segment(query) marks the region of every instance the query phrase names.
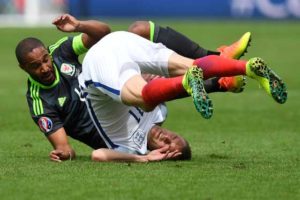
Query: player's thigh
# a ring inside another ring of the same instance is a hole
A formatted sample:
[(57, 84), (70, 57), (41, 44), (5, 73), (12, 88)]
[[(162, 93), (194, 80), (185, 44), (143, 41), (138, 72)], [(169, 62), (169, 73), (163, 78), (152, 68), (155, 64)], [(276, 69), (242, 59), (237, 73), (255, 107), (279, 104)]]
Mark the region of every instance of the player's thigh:
[(194, 61), (194, 60), (180, 55), (176, 53), (174, 53), (169, 57), (168, 64), (168, 70), (171, 78), (172, 77), (184, 75), (188, 68), (192, 66)]

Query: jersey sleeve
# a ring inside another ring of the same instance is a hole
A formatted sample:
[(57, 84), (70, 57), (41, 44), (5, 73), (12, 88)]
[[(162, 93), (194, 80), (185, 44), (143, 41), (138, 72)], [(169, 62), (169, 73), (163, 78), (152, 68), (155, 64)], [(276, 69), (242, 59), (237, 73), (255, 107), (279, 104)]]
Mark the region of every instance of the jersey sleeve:
[(48, 136), (56, 131), (60, 128), (64, 126), (64, 125), (58, 113), (55, 109), (48, 105), (44, 102), (42, 102), (35, 98), (33, 98), (27, 95), (27, 100), (30, 112), (32, 118), (35, 123), (44, 134), (46, 136)]
[(35, 116), (37, 115), (32, 115), (32, 118), (41, 131), (42, 132), (43, 132), (45, 136), (49, 136), (50, 135), (59, 129), (63, 127), (63, 124), (57, 116), (58, 115), (53, 115), (53, 113), (46, 113), (41, 115)]
[(61, 58), (64, 60), (71, 61), (78, 60), (78, 56), (87, 52), (88, 49), (85, 47), (82, 41), (82, 34), (80, 34), (78, 35), (69, 37), (65, 37), (59, 40), (54, 44), (49, 46), (48, 48), (49, 48), (50, 55), (55, 58)]
[(80, 34), (78, 35), (73, 37), (72, 46), (73, 49), (76, 55), (80, 55), (85, 53), (89, 50), (84, 46), (82, 39), (82, 35), (84, 34)]

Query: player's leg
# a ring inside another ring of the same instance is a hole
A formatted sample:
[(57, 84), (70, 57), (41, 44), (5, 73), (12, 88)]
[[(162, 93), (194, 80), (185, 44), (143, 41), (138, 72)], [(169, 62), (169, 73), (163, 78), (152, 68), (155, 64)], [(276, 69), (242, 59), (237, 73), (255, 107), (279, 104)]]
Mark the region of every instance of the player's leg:
[[(246, 33), (236, 42), (231, 45), (227, 46), (224, 45), (218, 48), (219, 52), (217, 52), (205, 49), (187, 37), (180, 33), (168, 27), (166, 28), (157, 25), (152, 22), (144, 21), (136, 21), (129, 27), (129, 31), (139, 35), (143, 37), (156, 43), (162, 43), (179, 54), (189, 58), (200, 58), (209, 55), (220, 55), (224, 57), (233, 58), (239, 59), (246, 51), (250, 43), (251, 39), (251, 33)], [(245, 77), (241, 76), (235, 77), (216, 77), (205, 81), (205, 87), (208, 92), (212, 92), (229, 91), (237, 93), (242, 91), (245, 84)]]
[(155, 43), (163, 43), (165, 46), (179, 54), (186, 57), (195, 59), (209, 55), (220, 55), (220, 52), (209, 50), (204, 48), (184, 35), (176, 31), (169, 27), (165, 28), (154, 24), (153, 22), (143, 21), (137, 21), (130, 26), (128, 30), (145, 38)]
[[(287, 91), (286, 86), (282, 80), (274, 71), (270, 69), (264, 61), (260, 58), (253, 58), (248, 61), (236, 60), (219, 56), (214, 55), (210, 55), (202, 58), (196, 59), (193, 63), (203, 70), (203, 78), (204, 80), (208, 79), (212, 77), (223, 77), (230, 76), (245, 75), (253, 79), (257, 80), (267, 93), (277, 102), (283, 104), (287, 99)], [(185, 81), (189, 79), (184, 79), (183, 84), (187, 92), (192, 95), (195, 105), (197, 109), (202, 115), (203, 117), (208, 118), (212, 115), (212, 106), (210, 101), (208, 97), (201, 84), (196, 84), (198, 88), (195, 93), (186, 86), (193, 82)], [(169, 64), (169, 68), (170, 74), (180, 75), (182, 70), (189, 62), (189, 60), (182, 59), (179, 55), (174, 55), (174, 54), (170, 57)], [(186, 61), (187, 63), (180, 68), (176, 64), (171, 65), (179, 60), (179, 62)], [(200, 93), (200, 98), (196, 98), (193, 95), (199, 95)], [(190, 89), (194, 87), (190, 85)]]
[(222, 76), (226, 76), (245, 75), (249, 77), (258, 81), (259, 83), (272, 98), (277, 102), (283, 104), (287, 99), (287, 92), (286, 87), (282, 80), (274, 71), (270, 69), (264, 61), (260, 58), (253, 58), (247, 61), (230, 59), (218, 56), (211, 55), (206, 57), (195, 60), (194, 64), (201, 68), (203, 72), (204, 79), (208, 79), (208, 78), (217, 76), (221, 77)]
[[(196, 96), (203, 99), (207, 99), (207, 106), (212, 104), (210, 102), (205, 91), (206, 86), (209, 90), (209, 92), (224, 91), (239, 87), (238, 85), (228, 84), (223, 87), (220, 83), (216, 84), (213, 82), (208, 82), (206, 83), (201, 80), (197, 80), (197, 91), (196, 89), (186, 92), (186, 88), (182, 87), (183, 76), (193, 64), (194, 60), (180, 55), (174, 52), (162, 45), (155, 44), (141, 40), (138, 47), (134, 49), (134, 56), (136, 57), (138, 51), (141, 57), (138, 59), (142, 60), (139, 64), (143, 69), (142, 71), (148, 70), (153, 72), (157, 71), (158, 74), (162, 72), (164, 76), (175, 77), (166, 79), (162, 78), (154, 80), (146, 86), (146, 82), (139, 76), (135, 77), (128, 81), (124, 88), (124, 92), (129, 95), (124, 96), (123, 101), (127, 104), (133, 101), (143, 108), (148, 110), (165, 101), (168, 101), (192, 95), (192, 98)], [(195, 79), (193, 73), (188, 75), (189, 78)], [(194, 84), (196, 81), (189, 81), (189, 84)], [(142, 93), (143, 100), (140, 94), (141, 88), (143, 88)], [(144, 65), (143, 60), (148, 60)], [(219, 77), (215, 80), (219, 81)], [(196, 72), (201, 73), (201, 77), (203, 72)], [(141, 104), (146, 103), (144, 106)], [(232, 82), (231, 80), (226, 82)], [(200, 100), (196, 100), (197, 103)], [(146, 67), (142, 66), (146, 65)]]
[[(129, 59), (133, 59), (137, 69), (139, 69), (143, 72), (152, 72), (169, 76), (179, 76), (184, 74), (184, 72), (188, 71), (183, 79), (168, 79), (154, 80), (147, 84), (140, 75), (132, 77), (125, 82), (124, 90), (121, 91), (121, 98), (125, 104), (139, 106), (147, 110), (150, 110), (160, 103), (177, 98), (183, 93), (189, 93), (193, 98), (196, 107), (203, 117), (207, 118), (211, 117), (212, 111), (212, 106), (203, 85), (202, 74), (201, 68), (203, 71), (205, 77), (241, 75), (246, 75), (246, 61), (240, 61), (213, 55), (194, 60), (181, 56), (168, 49), (162, 45), (152, 43), (139, 37), (124, 32), (113, 35), (119, 37), (110, 39), (119, 39), (118, 45), (118, 49), (123, 48), (121, 44), (125, 43), (126, 49), (126, 55), (121, 51), (121, 56), (128, 56)], [(199, 66), (199, 68), (189, 68), (194, 63)], [(125, 57), (123, 61), (129, 60)], [(123, 66), (124, 63), (119, 63)]]
[[(173, 51), (160, 44), (156, 44), (130, 33), (123, 32), (111, 35), (111, 40), (118, 41), (119, 49), (126, 45), (127, 47), (125, 52), (116, 51), (123, 54), (120, 56), (128, 65), (121, 74), (125, 74), (126, 76), (126, 80), (120, 80), (122, 83), (120, 96), (123, 103), (127, 105), (138, 106), (142, 108), (146, 111), (150, 111), (155, 108), (158, 104), (185, 96), (188, 94), (192, 96), (197, 109), (203, 117), (207, 118), (211, 117), (211, 111), (207, 115), (207, 110), (212, 110), (211, 102), (206, 93), (202, 76), (202, 72), (200, 68), (194, 68), (190, 71), (188, 70), (193, 64), (194, 60), (179, 55)], [(174, 78), (162, 78), (156, 79), (147, 83), (140, 74), (141, 72), (146, 73), (151, 73)], [(135, 76), (128, 77), (127, 74), (135, 70)], [(124, 65), (123, 60), (119, 65)], [(185, 83), (185, 87), (183, 87), (183, 82)], [(208, 109), (204, 110), (202, 108)]]
[[(262, 59), (258, 58), (253, 58), (248, 61), (240, 60), (236, 60), (219, 56), (214, 55), (210, 55), (202, 58), (197, 59), (192, 63), (200, 67), (203, 71), (203, 76), (204, 80), (208, 79), (212, 77), (223, 77), (230, 76), (245, 75), (249, 77), (258, 81), (259, 83), (265, 90), (276, 102), (280, 103), (284, 103), (287, 98), (287, 94), (286, 87), (282, 80), (275, 72), (268, 68), (266, 64)], [(178, 76), (182, 74), (182, 73), (190, 63), (190, 59), (184, 58), (177, 54), (173, 54), (170, 56), (168, 69), (169, 69), (170, 76)], [(204, 116), (207, 115), (201, 112), (209, 112), (212, 106), (209, 100), (204, 103), (198, 103), (201, 107), (204, 105), (208, 107), (203, 111), (204, 107), (199, 110), (196, 102), (195, 105), (197, 109), (205, 118), (210, 118)], [(202, 85), (196, 84), (198, 85), (198, 89), (197, 93), (203, 98), (207, 98), (207, 94), (203, 93)], [(185, 88), (191, 96), (195, 99), (193, 96), (193, 91), (189, 91), (189, 90), (186, 86)], [(185, 86), (189, 85), (184, 83)]]
[[(203, 81), (203, 76), (201, 69), (203, 70), (205, 78), (239, 75), (244, 75), (246, 62), (221, 57), (212, 55), (195, 60), (184, 57), (175, 53), (171, 53), (168, 49), (162, 46), (147, 42), (139, 39), (140, 43), (139, 44), (140, 50), (138, 51), (141, 55), (141, 57), (145, 57), (147, 61), (144, 67), (143, 62), (139, 62), (140, 67), (145, 68), (144, 70), (150, 70), (167, 71), (168, 76), (178, 78), (157, 79), (152, 81), (147, 84), (142, 78), (141, 76), (134, 77), (125, 84), (122, 97), (124, 104), (133, 105), (129, 102), (133, 102), (146, 110), (150, 110), (160, 103), (178, 98), (188, 94), (192, 96), (197, 111), (205, 118), (210, 118), (212, 115), (212, 104), (205, 89)], [(200, 68), (190, 68), (193, 64), (198, 65)], [(167, 63), (162, 66), (158, 66), (159, 63)], [(185, 74), (183, 77), (176, 77), (181, 76)], [(139, 87), (136, 87), (138, 82)]]
[[(158, 68), (158, 71), (168, 71), (169, 78), (157, 78), (147, 83), (146, 82), (141, 75), (134, 76), (127, 80), (122, 88), (121, 95), (122, 102), (128, 105), (138, 106), (149, 112), (159, 104), (168, 101), (191, 95), (197, 110), (204, 118), (210, 118), (212, 115), (212, 103), (208, 96), (204, 86), (203, 76), (201, 68), (194, 67), (190, 67), (194, 61), (192, 59), (186, 58), (175, 53), (171, 53), (166, 47), (162, 46), (159, 49), (155, 44), (151, 43), (143, 48), (148, 53), (143, 53), (142, 50), (138, 52), (146, 58), (147, 62), (143, 68), (143, 62), (139, 62), (142, 69), (147, 68)], [(161, 51), (160, 53), (156, 53), (152, 58), (152, 51)], [(160, 63), (162, 65), (156, 65)]]
[(220, 55), (224, 57), (238, 59), (246, 53), (249, 45), (250, 47), (251, 36), (250, 32), (245, 33), (239, 40), (230, 45), (223, 45), (217, 49), (218, 51), (209, 50), (204, 48), (184, 35), (169, 27), (164, 28), (164, 27), (159, 26), (154, 23), (150, 21), (138, 21), (129, 26), (129, 32), (132, 32), (141, 36), (153, 42), (158, 43), (163, 43), (165, 46), (179, 54), (186, 57), (195, 59), (210, 55)]
[[(196, 71), (187, 71), (186, 76), (182, 76), (167, 78), (158, 78), (146, 83), (142, 76), (138, 75), (132, 77), (127, 80), (123, 86), (121, 92), (121, 98), (123, 103), (127, 105), (136, 106), (140, 107), (146, 111), (150, 111), (154, 109), (157, 105), (164, 102), (173, 100), (192, 95), (192, 98), (198, 98), (194, 100), (198, 106), (195, 107), (201, 107), (200, 103), (201, 104), (205, 103), (206, 101), (210, 101), (204, 88), (203, 81), (201, 78), (203, 72), (198, 68), (192, 68)], [(183, 86), (183, 81), (186, 80), (186, 87)], [(201, 102), (204, 98), (205, 102)], [(205, 116), (204, 116), (206, 118), (210, 118)]]
[(203, 71), (204, 78), (205, 80), (213, 77), (236, 76), (237, 75), (246, 75), (246, 64), (247, 62), (243, 60), (237, 60), (226, 58), (220, 56), (210, 55), (212, 56), (208, 56), (194, 60), (194, 65), (196, 65), (202, 69)]
[[(180, 76), (172, 78), (158, 78), (146, 83), (141, 76), (135, 77), (129, 80), (125, 85), (124, 91), (131, 91), (135, 90), (136, 95), (130, 95), (134, 98), (139, 97), (139, 106), (147, 110), (152, 109), (160, 103), (179, 98), (188, 94), (192, 96), (197, 111), (205, 118), (210, 118), (212, 115), (212, 104), (205, 90), (202, 77), (206, 77), (215, 76), (219, 76), (246, 75), (258, 81), (267, 92), (269, 94), (279, 103), (285, 103), (287, 96), (286, 87), (282, 80), (270, 69), (266, 65), (261, 59), (255, 58), (248, 61), (240, 61), (231, 59), (223, 58), (219, 56), (209, 56), (204, 58), (198, 59), (194, 62), (199, 67), (190, 67), (184, 76)], [(174, 60), (178, 55), (171, 55), (169, 63), (176, 63)], [(184, 69), (180, 69), (178, 72), (172, 71), (173, 75), (176, 73), (181, 74)], [(137, 79), (142, 83), (140, 87), (136, 87), (138, 82)], [(125, 92), (128, 94), (135, 94), (132, 92)], [(180, 67), (184, 68), (185, 64)], [(134, 99), (128, 99), (131, 101)]]
[[(155, 80), (143, 86), (142, 90), (138, 91), (142, 101), (146, 106), (153, 107), (162, 102), (178, 98), (182, 94), (187, 93), (191, 95), (197, 110), (205, 118), (210, 118), (212, 115), (212, 104), (205, 90), (202, 78), (202, 76), (206, 79), (213, 77), (217, 77), (241, 75), (247, 75), (246, 70), (247, 62), (243, 61), (235, 60), (213, 55), (204, 57), (193, 61), (193, 60), (179, 55), (175, 53), (165, 56), (163, 60), (156, 60), (158, 54), (155, 53), (155, 63), (159, 62), (160, 63), (168, 63), (167, 69), (170, 77), (175, 77), (184, 74), (186, 75), (182, 79), (178, 78), (162, 80), (164, 79)], [(147, 43), (148, 46), (143, 46), (143, 49), (150, 49), (144, 56), (148, 57), (149, 52), (151, 52), (151, 43)], [(193, 63), (203, 70), (203, 75), (202, 75), (202, 71), (197, 68), (188, 70)], [(135, 87), (135, 80), (128, 87)], [(278, 97), (271, 96), (278, 102)], [(155, 65), (156, 69), (161, 67)], [(256, 78), (261, 84), (263, 82)], [(268, 81), (271, 78), (265, 77)], [(160, 49), (155, 48), (155, 52)], [(270, 83), (268, 87), (273, 87)], [(164, 47), (161, 47), (164, 52)], [(272, 93), (266, 91), (270, 94)]]

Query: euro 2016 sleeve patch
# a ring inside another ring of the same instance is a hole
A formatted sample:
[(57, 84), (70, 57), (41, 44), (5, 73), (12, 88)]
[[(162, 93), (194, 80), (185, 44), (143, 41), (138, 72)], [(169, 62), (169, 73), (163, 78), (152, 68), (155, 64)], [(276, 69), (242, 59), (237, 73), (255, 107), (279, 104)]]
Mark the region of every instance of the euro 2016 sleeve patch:
[(53, 126), (53, 123), (51, 119), (47, 117), (40, 117), (38, 121), (39, 128), (40, 128), (42, 132), (47, 133), (48, 133), (52, 130)]

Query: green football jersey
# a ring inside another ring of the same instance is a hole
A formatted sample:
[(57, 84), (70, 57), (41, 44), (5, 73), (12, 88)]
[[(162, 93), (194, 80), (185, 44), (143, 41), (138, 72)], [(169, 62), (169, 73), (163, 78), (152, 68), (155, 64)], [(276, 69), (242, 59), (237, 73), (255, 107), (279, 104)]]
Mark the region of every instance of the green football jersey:
[(28, 80), (28, 90), (26, 95), (32, 118), (39, 127), (42, 132), (47, 136), (58, 130), (59, 128), (64, 127), (67, 134), (73, 138), (83, 142), (94, 148), (106, 147), (97, 132), (89, 115), (83, 98), (81, 97), (77, 78), (82, 68), (82, 66), (78, 59), (79, 55), (86, 52), (87, 50), (82, 43), (81, 35), (73, 37), (67, 37), (63, 38), (53, 45), (49, 46), (48, 51), (52, 58), (52, 61), (56, 76), (56, 80), (49, 87), (38, 82), (31, 77)]

